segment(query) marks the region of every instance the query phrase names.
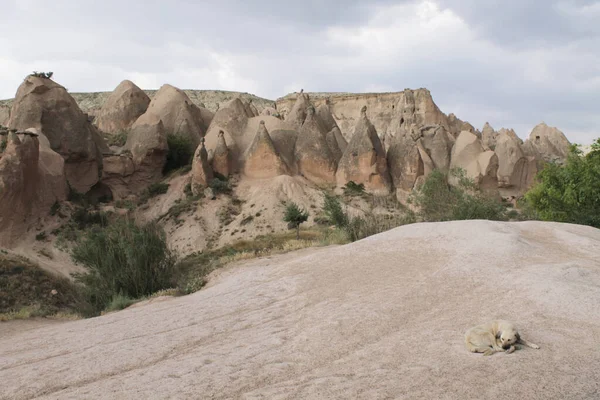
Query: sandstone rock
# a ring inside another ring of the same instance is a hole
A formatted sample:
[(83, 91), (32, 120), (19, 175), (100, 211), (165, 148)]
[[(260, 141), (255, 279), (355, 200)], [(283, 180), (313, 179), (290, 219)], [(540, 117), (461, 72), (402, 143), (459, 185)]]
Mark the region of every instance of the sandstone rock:
[(211, 158), (209, 154), (208, 160), (212, 158), (212, 162), (211, 162), (213, 171), (227, 177), (231, 174), (233, 169), (232, 166), (231, 154), (227, 145), (226, 141), (224, 137), (224, 132), (221, 130), (218, 137), (218, 142)]
[(213, 172), (208, 162), (208, 156), (205, 144), (204, 139), (201, 139), (201, 142), (196, 151), (194, 157), (192, 164), (192, 179), (191, 181), (192, 191), (194, 195), (200, 194), (208, 185), (213, 178)]
[(339, 128), (330, 110), (330, 103), (329, 99), (326, 99), (324, 104), (322, 104), (316, 108), (316, 114), (322, 125), (327, 132), (331, 131), (335, 128)]
[(488, 122), (486, 122), (482, 130), (482, 135), (481, 139), (483, 146), (487, 149), (489, 149), (494, 150), (496, 145), (496, 138), (498, 134)]
[(8, 138), (5, 151), (0, 153), (0, 209), (0, 246), (10, 247), (14, 246), (40, 217), (47, 215), (52, 205), (57, 201), (63, 201), (67, 199), (68, 191), (64, 168), (64, 159), (50, 148), (48, 139), (44, 135), (35, 136), (25, 135), (20, 138), (15, 133), (11, 133)]
[(424, 175), (424, 165), (416, 142), (408, 135), (399, 135), (394, 137), (387, 154), (387, 158), (392, 181), (396, 190), (396, 196), (400, 202), (405, 203), (410, 193), (415, 186), (418, 178)]
[(258, 130), (252, 143), (248, 149), (245, 156), (244, 170), (244, 174), (248, 177), (256, 179), (271, 178), (277, 176), (290, 174), (287, 166), (278, 153), (266, 128), (264, 121), (261, 121)]
[(457, 138), (451, 154), (451, 159), (450, 168), (460, 168), (464, 170), (467, 177), (471, 178), (481, 189), (492, 189), (496, 190), (498, 185), (497, 182), (498, 158), (493, 151), (485, 149), (477, 135), (467, 131), (463, 131)]
[(339, 163), (336, 178), (338, 186), (342, 186), (352, 181), (358, 184), (364, 184), (367, 190), (376, 194), (389, 194), (391, 187), (391, 181), (387, 165), (386, 154), (375, 129), (367, 117), (366, 112), (367, 109), (365, 105), (361, 110), (361, 117), (355, 128), (354, 134), (345, 151)]
[(563, 133), (555, 127), (550, 127), (544, 123), (541, 123), (533, 129), (527, 141), (532, 148), (541, 156), (544, 161), (551, 162), (564, 163), (568, 156), (570, 149), (570, 143)]
[(289, 112), (285, 117), (285, 120), (298, 130), (300, 130), (303, 125), (308, 114), (308, 109), (310, 105), (309, 95), (302, 92), (298, 94), (298, 95), (293, 106)]
[(65, 171), (67, 179), (72, 188), (78, 192), (85, 193), (99, 180), (102, 163), (102, 156), (98, 145), (102, 140), (95, 129), (89, 122), (86, 116), (78, 107), (75, 101), (62, 86), (49, 79), (28, 76), (19, 88), (11, 112), (11, 116), (9, 124), (11, 128), (22, 130), (33, 128), (45, 134), (49, 141), (51, 148), (65, 159)]
[[(307, 115), (298, 135), (295, 148), (295, 156), (300, 173), (309, 180), (319, 185), (335, 184), (336, 180), (336, 162), (334, 157), (329, 148), (326, 137), (326, 133), (322, 132), (321, 127), (315, 113), (314, 106), (309, 106)], [(300, 96), (298, 102), (301, 102), (303, 96)], [(296, 123), (300, 120), (295, 118)]]
[(451, 159), (451, 152), (453, 145), (448, 133), (444, 127), (439, 125), (435, 125), (433, 126), (427, 126), (420, 129), (420, 137), (419, 141), (422, 143), (423, 147), (427, 154), (431, 159), (434, 168), (444, 171), (447, 171), (449, 167)]
[(0, 105), (0, 125), (3, 126), (8, 126), (10, 117), (10, 107), (4, 105)]
[(267, 107), (263, 109), (259, 115), (264, 116), (271, 116), (279, 118), (281, 118), (281, 116), (279, 112), (273, 107)]
[[(157, 92), (150, 103), (146, 112), (147, 113), (153, 114), (162, 120), (167, 135), (174, 134), (188, 139), (195, 148), (200, 144), (200, 138), (205, 135), (209, 121), (205, 121), (203, 117), (203, 111), (189, 99), (189, 97), (181, 90), (165, 83)], [(204, 115), (205, 119), (209, 114)]]
[[(371, 115), (370, 119), (376, 130), (381, 134), (387, 133), (393, 138), (403, 131), (406, 132), (413, 123), (419, 126), (434, 125), (442, 125), (445, 129), (449, 128), (447, 117), (442, 113), (434, 102), (429, 91), (425, 89), (407, 90), (395, 93), (344, 94), (318, 93), (310, 93), (310, 100), (317, 108), (329, 100), (329, 109), (335, 121), (346, 139), (350, 141), (355, 123), (360, 117), (360, 110), (363, 105), (367, 105)], [(291, 114), (296, 102), (301, 101), (308, 105), (308, 94), (303, 94), (306, 98), (298, 94), (292, 94), (277, 100), (277, 109), (285, 115)], [(293, 117), (286, 116), (288, 121)]]
[(455, 138), (463, 131), (467, 131), (469, 132), (476, 133), (474, 128), (469, 122), (463, 121), (457, 117), (452, 113), (450, 113), (447, 118), (448, 120), (448, 130), (451, 135)]
[(497, 135), (496, 142), (495, 153), (497, 154), (499, 162), (498, 175), (498, 184), (500, 188), (508, 188), (516, 190), (520, 192), (527, 190), (528, 171), (527, 170), (529, 162), (522, 150), (519, 141), (508, 132), (502, 132)]
[(128, 79), (119, 84), (106, 101), (95, 119), (96, 126), (103, 132), (113, 134), (129, 130), (133, 124), (141, 115), (145, 113), (150, 103), (150, 99), (145, 92)]
[(110, 188), (115, 199), (123, 198), (131, 194), (138, 194), (152, 184), (161, 180), (168, 150), (168, 146), (164, 126), (159, 117), (151, 113), (145, 113), (132, 126), (126, 143), (124, 147), (125, 153), (118, 155), (109, 155), (104, 157), (105, 165), (103, 171), (102, 182)]
[(335, 160), (336, 164), (340, 161), (347, 146), (347, 143), (343, 137), (338, 127), (337, 126), (327, 133), (326, 138), (329, 148)]

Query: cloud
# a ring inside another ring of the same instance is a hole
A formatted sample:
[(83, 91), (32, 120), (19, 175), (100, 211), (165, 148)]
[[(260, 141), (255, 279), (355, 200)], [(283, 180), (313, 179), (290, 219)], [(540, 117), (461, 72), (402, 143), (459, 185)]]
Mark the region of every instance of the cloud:
[(308, 1), (285, 4), (256, 1), (226, 0), (210, 3), (172, 0), (167, 8), (162, 2), (107, 0), (102, 2), (57, 0), (51, 3), (39, 0), (7, 0), (4, 10), (3, 34), (0, 38), (0, 98), (12, 97), (24, 76), (34, 70), (53, 70), (57, 81), (73, 91), (112, 90), (122, 79), (131, 79), (143, 88), (156, 88), (166, 82), (182, 88), (236, 90), (249, 92), (272, 99), (303, 88), (308, 91), (399, 91), (405, 88), (428, 87), (444, 113), (452, 112), (480, 128), (487, 120), (495, 127), (514, 127), (523, 138), (536, 123), (543, 121), (560, 128), (574, 141), (589, 142), (600, 135), (600, 115), (596, 109), (600, 99), (600, 28), (600, 0), (505, 0), (501, 2), (484, 2), (477, 0), (382, 0), (366, 2), (354, 0)]

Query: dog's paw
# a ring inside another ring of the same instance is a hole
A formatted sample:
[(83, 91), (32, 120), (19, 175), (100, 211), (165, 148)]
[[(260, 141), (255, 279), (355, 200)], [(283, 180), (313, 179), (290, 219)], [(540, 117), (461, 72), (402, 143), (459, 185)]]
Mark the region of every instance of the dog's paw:
[(540, 346), (539, 346), (535, 344), (531, 344), (531, 347), (535, 349), (540, 349)]
[(485, 356), (490, 356), (494, 354), (494, 351), (490, 349), (491, 350), (487, 350), (482, 354)]
[(517, 348), (514, 346), (512, 346), (504, 352), (507, 354), (510, 354), (514, 352)]

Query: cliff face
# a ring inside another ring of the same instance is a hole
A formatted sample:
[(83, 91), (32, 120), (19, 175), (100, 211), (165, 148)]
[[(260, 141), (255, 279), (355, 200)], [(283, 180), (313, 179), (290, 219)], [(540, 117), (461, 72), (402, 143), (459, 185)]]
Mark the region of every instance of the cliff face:
[[(448, 118), (435, 104), (429, 90), (425, 89), (407, 90), (401, 92), (389, 93), (366, 93), (362, 94), (342, 93), (307, 93), (314, 107), (328, 106), (344, 137), (350, 141), (354, 127), (360, 118), (360, 111), (363, 106), (368, 107), (370, 120), (380, 137), (403, 135), (409, 131), (412, 123), (420, 126), (433, 125), (441, 125), (455, 136), (460, 132), (453, 132), (454, 124), (450, 124)], [(276, 101), (277, 109), (284, 118), (290, 112), (299, 94), (293, 93), (281, 98)]]

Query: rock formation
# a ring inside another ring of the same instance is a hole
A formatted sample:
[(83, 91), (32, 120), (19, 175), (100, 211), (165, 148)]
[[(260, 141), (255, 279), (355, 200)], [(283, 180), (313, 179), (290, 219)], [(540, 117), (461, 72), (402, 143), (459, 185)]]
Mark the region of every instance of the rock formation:
[[(336, 162), (334, 157), (329, 148), (326, 137), (326, 133), (322, 132), (320, 124), (316, 116), (314, 107), (309, 105), (306, 118), (299, 132), (295, 148), (295, 156), (300, 174), (316, 184), (323, 185), (335, 184), (336, 180)], [(299, 119), (295, 119), (296, 123)]]
[(133, 124), (141, 115), (145, 113), (150, 103), (150, 99), (146, 93), (129, 80), (125, 80), (119, 84), (107, 99), (95, 119), (96, 126), (103, 132), (113, 134), (129, 130)]
[(394, 137), (387, 154), (389, 168), (392, 181), (396, 190), (396, 195), (399, 201), (405, 202), (420, 176), (424, 176), (424, 165), (417, 144), (410, 135), (399, 135)]
[(162, 179), (162, 171), (165, 164), (168, 147), (164, 126), (159, 117), (151, 113), (145, 113), (132, 126), (124, 148), (125, 153), (105, 156), (105, 163), (103, 173), (102, 182), (110, 188), (115, 199), (123, 198), (132, 193), (136, 194)]
[(5, 150), (0, 153), (0, 215), (0, 246), (12, 247), (22, 237), (37, 219), (48, 214), (51, 207), (56, 201), (65, 201), (68, 194), (67, 182), (65, 176), (64, 159), (50, 148), (50, 144), (46, 137), (34, 131), (20, 136), (13, 132), (9, 134)]
[(171, 134), (180, 136), (190, 141), (193, 147), (197, 147), (200, 142), (200, 138), (205, 134), (210, 121), (204, 121), (212, 115), (202, 111), (197, 105), (195, 105), (183, 91), (170, 85), (166, 84), (160, 88), (151, 101), (146, 112), (147, 113), (153, 114), (162, 120), (167, 135)]
[(221, 129), (218, 136), (218, 141), (213, 153), (212, 157), (208, 157), (211, 161), (213, 171), (227, 177), (233, 172), (231, 154), (228, 147), (224, 135), (224, 133)]
[(303, 125), (306, 118), (308, 114), (308, 109), (310, 105), (310, 102), (308, 94), (302, 92), (298, 94), (298, 95), (293, 106), (289, 112), (285, 117), (285, 120), (289, 122), (295, 129), (299, 130)]
[(289, 169), (278, 153), (269, 134), (265, 125), (264, 121), (260, 121), (260, 125), (252, 143), (246, 152), (244, 167), (244, 175), (250, 178), (258, 179), (275, 177), (281, 175), (285, 175), (289, 174)]
[(340, 159), (342, 158), (343, 154), (347, 147), (347, 143), (338, 127), (336, 126), (327, 133), (326, 138), (329, 148), (335, 160), (336, 164), (339, 163)]
[(463, 131), (467, 131), (469, 132), (476, 133), (475, 129), (469, 122), (463, 121), (458, 118), (452, 113), (450, 113), (447, 118), (448, 120), (448, 130), (451, 135), (455, 138)]
[(335, 128), (339, 128), (330, 110), (330, 100), (326, 99), (324, 104), (322, 104), (316, 108), (316, 112), (317, 116), (325, 130), (328, 132), (332, 131)]
[(451, 161), (450, 168), (460, 168), (464, 170), (467, 177), (471, 178), (481, 189), (497, 190), (498, 182), (497, 178), (498, 166), (498, 158), (493, 151), (485, 149), (477, 135), (467, 131), (463, 131), (457, 138), (451, 154)]
[(353, 136), (342, 156), (337, 169), (336, 178), (338, 186), (344, 186), (350, 181), (360, 184), (364, 184), (366, 189), (371, 192), (377, 194), (389, 194), (391, 187), (391, 181), (387, 165), (386, 154), (380, 140), (374, 127), (369, 120), (366, 114), (366, 105), (361, 110), (361, 117), (355, 127)]
[(387, 133), (390, 137), (394, 137), (409, 130), (414, 123), (419, 126), (434, 125), (441, 125), (448, 130), (449, 126), (448, 118), (442, 113), (434, 102), (429, 91), (425, 89), (411, 90), (407, 89), (402, 92), (392, 93), (349, 94), (313, 93), (291, 94), (277, 100), (277, 109), (286, 116), (286, 120), (301, 120), (303, 116), (302, 112), (308, 105), (308, 97), (317, 108), (329, 101), (328, 109), (346, 139), (350, 141), (355, 123), (360, 117), (360, 110), (363, 105), (367, 106), (372, 116), (370, 120), (378, 133), (382, 136)]
[(191, 181), (192, 191), (194, 195), (200, 194), (213, 178), (213, 172), (208, 162), (208, 156), (204, 139), (201, 139), (201, 142), (196, 151), (194, 157), (192, 164), (192, 177)]
[(496, 139), (498, 134), (488, 122), (486, 122), (482, 130), (482, 134), (481, 139), (483, 146), (487, 149), (494, 150), (496, 145)]
[[(531, 159), (528, 159), (521, 148), (518, 138), (516, 138), (509, 132), (500, 132), (496, 139), (495, 152), (498, 158), (499, 165), (498, 172), (498, 187), (504, 189), (510, 189), (516, 193), (521, 194), (526, 191), (533, 179), (529, 172), (530, 164)], [(534, 176), (536, 171), (532, 171)]]
[(102, 145), (102, 140), (96, 130), (89, 122), (86, 115), (80, 110), (72, 97), (67, 93), (66, 89), (50, 79), (28, 76), (20, 86), (13, 104), (9, 124), (11, 128), (22, 130), (33, 128), (41, 132), (48, 138), (51, 148), (62, 156), (65, 161), (65, 171), (67, 179), (72, 188), (78, 192), (85, 193), (99, 180), (102, 163), (102, 155), (98, 145)]
[(10, 113), (10, 107), (4, 105), (0, 105), (0, 125), (5, 126), (9, 125)]
[(527, 146), (535, 150), (542, 158), (545, 162), (553, 162), (564, 163), (569, 153), (571, 144), (570, 143), (561, 131), (554, 127), (550, 127), (544, 123), (541, 123), (533, 129), (529, 137)]
[(434, 168), (444, 171), (448, 170), (450, 164), (451, 152), (453, 144), (449, 134), (443, 126), (437, 125), (423, 127), (418, 130), (419, 141), (422, 145), (427, 154), (431, 160)]

